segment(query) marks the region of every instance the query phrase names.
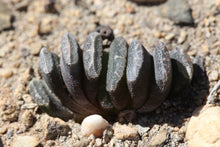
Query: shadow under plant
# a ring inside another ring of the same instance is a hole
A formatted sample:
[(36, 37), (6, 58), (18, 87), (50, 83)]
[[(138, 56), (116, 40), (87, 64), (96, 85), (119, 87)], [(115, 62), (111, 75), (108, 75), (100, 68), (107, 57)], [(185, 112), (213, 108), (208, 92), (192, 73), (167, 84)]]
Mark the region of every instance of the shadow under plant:
[(133, 122), (140, 125), (144, 127), (151, 127), (156, 124), (164, 124), (166, 123), (172, 126), (174, 126), (181, 127), (185, 121), (187, 119), (191, 117), (194, 110), (200, 106), (206, 103), (206, 99), (209, 94), (209, 82), (208, 77), (205, 70), (204, 63), (204, 59), (200, 56), (195, 56), (193, 60), (193, 78), (191, 82), (191, 84), (187, 89), (183, 89), (177, 94), (173, 94), (169, 95), (167, 99), (163, 102), (161, 106), (156, 109), (155, 111), (145, 114), (138, 114), (138, 119), (137, 119)]

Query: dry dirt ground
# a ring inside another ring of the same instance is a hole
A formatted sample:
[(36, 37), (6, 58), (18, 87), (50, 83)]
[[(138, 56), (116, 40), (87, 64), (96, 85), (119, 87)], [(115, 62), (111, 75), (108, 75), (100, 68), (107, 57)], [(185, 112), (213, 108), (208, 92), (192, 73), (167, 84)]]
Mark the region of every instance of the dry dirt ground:
[[(4, 26), (0, 26), (0, 146), (18, 146), (23, 142), (28, 142), (30, 146), (88, 146), (151, 146), (176, 146), (187, 147), (187, 141), (185, 138), (185, 133), (188, 121), (195, 109), (206, 102), (206, 98), (210, 91), (220, 78), (220, 0), (187, 0), (192, 10), (192, 15), (194, 19), (194, 24), (188, 25), (176, 24), (175, 22), (160, 14), (160, 9), (163, 5), (139, 5), (126, 0), (110, 0), (106, 1), (98, 0), (56, 0), (55, 5), (50, 5), (48, 0), (40, 0), (36, 1), (28, 0), (2, 0), (6, 5), (4, 8), (8, 7), (9, 11), (0, 12), (0, 20), (6, 21)], [(152, 51), (159, 40), (164, 41), (170, 50), (178, 45), (188, 52), (193, 60), (199, 54), (204, 60), (204, 67), (206, 74), (200, 77), (195, 78), (196, 84), (192, 85), (181, 97), (169, 98), (155, 111), (145, 115), (139, 116), (139, 118), (135, 123), (126, 125), (132, 129), (135, 129), (133, 134), (128, 132), (128, 136), (119, 136), (110, 128), (107, 130), (102, 138), (95, 138), (91, 136), (87, 138), (82, 137), (80, 133), (80, 124), (76, 123), (72, 120), (65, 122), (48, 116), (38, 110), (27, 90), (28, 84), (33, 77), (40, 77), (39, 68), (39, 53), (42, 46), (46, 46), (50, 50), (60, 55), (61, 37), (65, 32), (69, 32), (75, 36), (81, 47), (89, 32), (93, 32), (98, 25), (108, 25), (112, 27), (116, 36), (123, 36), (129, 44), (132, 39), (137, 39), (145, 46), (147, 50)], [(28, 140), (19, 136), (33, 136)]]

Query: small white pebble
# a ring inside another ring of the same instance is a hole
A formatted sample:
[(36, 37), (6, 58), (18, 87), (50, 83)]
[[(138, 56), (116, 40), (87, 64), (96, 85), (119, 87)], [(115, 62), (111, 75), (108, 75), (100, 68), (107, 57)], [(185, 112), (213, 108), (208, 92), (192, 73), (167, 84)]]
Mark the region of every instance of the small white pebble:
[(107, 120), (105, 120), (102, 116), (95, 114), (96, 115), (91, 115), (85, 118), (82, 123), (81, 126), (81, 131), (82, 135), (87, 137), (91, 135), (92, 134), (96, 137), (101, 137), (103, 132), (106, 128), (106, 127), (110, 125)]

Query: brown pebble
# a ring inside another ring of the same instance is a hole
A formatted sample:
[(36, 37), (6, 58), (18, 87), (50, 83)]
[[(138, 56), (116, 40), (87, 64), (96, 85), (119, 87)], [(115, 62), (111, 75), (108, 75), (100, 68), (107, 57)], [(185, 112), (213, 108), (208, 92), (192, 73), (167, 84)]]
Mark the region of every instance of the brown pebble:
[(2, 126), (0, 126), (0, 134), (2, 134), (6, 133), (7, 129), (6, 125)]
[(130, 4), (126, 4), (125, 7), (127, 12), (131, 13), (135, 13), (135, 11), (134, 7)]
[(173, 33), (169, 33), (171, 34), (166, 35), (165, 39), (168, 40), (172, 40), (175, 36), (175, 34)]
[(209, 50), (208, 46), (204, 45), (202, 45), (202, 50), (204, 54), (206, 54), (210, 51)]
[(114, 134), (117, 139), (122, 140), (132, 140), (130, 139), (134, 140), (138, 140), (139, 138), (138, 130), (134, 127), (131, 127), (126, 125), (122, 125), (118, 123), (117, 123), (113, 126), (114, 132)]
[(23, 113), (22, 111), (20, 116), (19, 119), (26, 128), (28, 128), (32, 126), (34, 122), (34, 118), (32, 114), (29, 110), (24, 110)]
[(1, 68), (0, 71), (0, 77), (9, 78), (13, 75), (13, 71), (11, 69), (7, 68)]
[(40, 142), (39, 139), (33, 136), (16, 136), (13, 142), (12, 147), (34, 147), (38, 146)]
[(54, 25), (53, 22), (53, 18), (51, 17), (46, 17), (42, 19), (40, 23), (39, 33), (42, 34), (47, 34), (51, 32), (54, 26), (52, 25)]
[(178, 39), (178, 44), (180, 44), (184, 43), (187, 37), (187, 33), (185, 31), (181, 31), (180, 34), (179, 38)]
[(162, 37), (162, 33), (160, 31), (156, 30), (155, 30), (153, 34), (155, 37), (160, 38)]
[(68, 127), (67, 123), (62, 120), (58, 118), (51, 117), (47, 115), (44, 115), (41, 117), (42, 127), (44, 131), (44, 135), (45, 139), (53, 139), (58, 136), (63, 136), (67, 135), (70, 130), (69, 125)]
[(41, 42), (37, 42), (39, 41), (32, 43), (30, 46), (30, 53), (33, 55), (38, 55), (40, 52), (42, 46)]
[(163, 144), (167, 139), (168, 135), (166, 134), (168, 134), (166, 130), (161, 130), (163, 131), (160, 131), (157, 135), (152, 138), (150, 142), (149, 147), (155, 147)]
[(14, 99), (11, 97), (10, 90), (6, 88), (0, 88), (0, 120), (5, 121), (15, 121), (17, 119), (18, 115), (18, 107)]

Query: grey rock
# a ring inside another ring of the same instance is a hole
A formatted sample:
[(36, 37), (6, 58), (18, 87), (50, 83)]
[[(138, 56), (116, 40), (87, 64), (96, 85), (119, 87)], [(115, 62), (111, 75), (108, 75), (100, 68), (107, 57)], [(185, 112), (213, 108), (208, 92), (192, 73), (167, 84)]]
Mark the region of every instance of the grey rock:
[(14, 131), (12, 130), (8, 130), (7, 135), (7, 139), (11, 139), (14, 135)]
[(186, 0), (168, 0), (165, 4), (160, 7), (159, 10), (162, 16), (164, 16), (172, 20), (177, 23), (184, 24), (193, 24), (194, 22), (192, 15), (190, 6), (189, 5)]

